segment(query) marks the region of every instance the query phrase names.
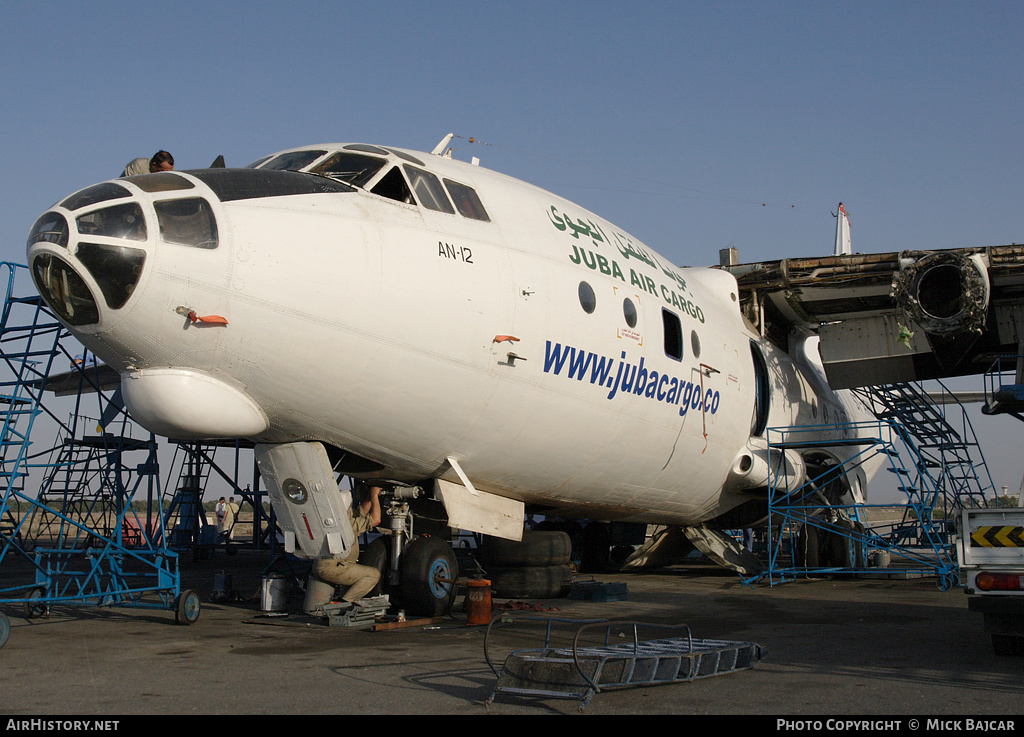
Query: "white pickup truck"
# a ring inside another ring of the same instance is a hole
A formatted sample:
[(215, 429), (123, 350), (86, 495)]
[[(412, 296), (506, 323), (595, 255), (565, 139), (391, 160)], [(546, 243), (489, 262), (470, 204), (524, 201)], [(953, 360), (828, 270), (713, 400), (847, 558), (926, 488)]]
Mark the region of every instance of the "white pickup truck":
[(958, 521), (957, 550), (961, 581), (966, 587), (969, 610), (983, 614), (985, 631), (989, 633), (995, 653), (1001, 656), (1024, 656), (1024, 508), (1006, 508), (964, 509)]

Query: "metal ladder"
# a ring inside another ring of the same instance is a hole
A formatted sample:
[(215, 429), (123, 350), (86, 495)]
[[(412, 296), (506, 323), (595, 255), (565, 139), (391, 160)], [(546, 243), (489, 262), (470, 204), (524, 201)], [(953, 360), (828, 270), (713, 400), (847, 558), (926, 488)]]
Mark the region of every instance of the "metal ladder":
[[(694, 639), (688, 625), (659, 625), (650, 623), (514, 617), (503, 613), (492, 620), (485, 636), (485, 658), (498, 679), (487, 702), (489, 706), (500, 693), (521, 697), (579, 700), (581, 712), (596, 694), (608, 690), (681, 683), (755, 667), (766, 655), (765, 649), (755, 643), (700, 639)], [(525, 622), (544, 623), (543, 645), (513, 650), (498, 667), (491, 656), (492, 637), (502, 625), (518, 624)], [(577, 627), (570, 647), (554, 647), (551, 642), (555, 623)], [(646, 639), (640, 636), (644, 630), (673, 636)], [(592, 644), (585, 644), (589, 638), (596, 638)]]
[[(133, 440), (124, 433), (86, 437), (77, 432), (80, 404), (87, 382), (81, 381), (71, 425), (62, 422), (42, 401), (57, 357), (72, 358), (65, 341), (67, 333), (28, 283), (26, 267), (0, 263), (8, 277), (0, 321), (0, 395), (7, 400), (3, 420), (0, 519), (4, 521), (0, 543), (0, 604), (22, 603), (27, 617), (47, 616), (51, 604), (116, 606), (175, 610), (179, 622), (190, 623), (198, 617), (199, 601), (195, 592), (181, 592), (177, 555), (164, 546), (159, 504), (155, 439)], [(34, 420), (43, 413), (58, 424), (58, 442), (49, 452), (29, 454)], [(23, 492), (28, 471), (44, 474), (35, 497)], [(141, 449), (148, 457), (143, 464), (127, 464), (125, 454)], [(6, 559), (18, 559), (25, 571), (7, 576)], [(44, 517), (45, 539), (29, 530)], [(135, 509), (144, 497), (146, 510)]]

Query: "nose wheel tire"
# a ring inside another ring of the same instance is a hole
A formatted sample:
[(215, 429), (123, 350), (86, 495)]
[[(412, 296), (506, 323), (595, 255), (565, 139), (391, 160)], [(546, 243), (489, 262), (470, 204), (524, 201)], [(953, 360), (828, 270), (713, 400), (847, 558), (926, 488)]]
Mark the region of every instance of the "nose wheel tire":
[(447, 613), (455, 588), (455, 581), (458, 576), (458, 564), (450, 545), (436, 538), (420, 537), (410, 543), (402, 553), (401, 564), (401, 597), (406, 608), (417, 615), (435, 617)]

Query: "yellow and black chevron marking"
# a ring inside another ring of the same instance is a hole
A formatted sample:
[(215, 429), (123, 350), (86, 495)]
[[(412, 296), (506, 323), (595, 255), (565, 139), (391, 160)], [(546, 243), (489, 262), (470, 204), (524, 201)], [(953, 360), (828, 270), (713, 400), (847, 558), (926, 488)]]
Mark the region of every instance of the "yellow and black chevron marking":
[(988, 547), (1024, 547), (1024, 527), (1014, 526), (983, 526), (974, 531), (971, 535), (971, 546)]

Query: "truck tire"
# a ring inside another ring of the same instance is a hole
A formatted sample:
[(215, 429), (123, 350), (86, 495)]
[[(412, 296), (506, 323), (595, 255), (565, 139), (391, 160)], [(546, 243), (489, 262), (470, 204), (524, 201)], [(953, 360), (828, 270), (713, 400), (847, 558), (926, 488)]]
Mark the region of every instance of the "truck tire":
[(481, 556), (485, 564), (503, 567), (530, 567), (563, 565), (568, 564), (572, 551), (571, 538), (566, 532), (552, 530), (524, 531), (522, 541), (515, 541), (489, 536), (485, 536), (481, 546)]
[(491, 584), (492, 596), (497, 598), (514, 599), (522, 598), (531, 599), (542, 599), (561, 598), (567, 595), (574, 575), (568, 565), (563, 565), (538, 566), (498, 567), (488, 569), (487, 574)]

